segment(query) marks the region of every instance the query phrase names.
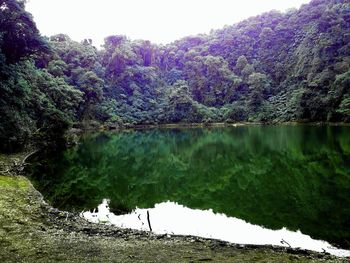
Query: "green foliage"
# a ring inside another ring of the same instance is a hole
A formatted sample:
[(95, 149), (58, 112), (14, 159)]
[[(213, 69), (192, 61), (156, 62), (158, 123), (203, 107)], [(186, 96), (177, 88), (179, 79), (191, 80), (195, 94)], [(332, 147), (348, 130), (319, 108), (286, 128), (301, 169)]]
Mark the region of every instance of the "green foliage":
[(242, 71), (248, 64), (247, 58), (243, 55), (242, 55), (237, 59), (236, 68), (241, 74)]
[[(299, 121), (349, 121), (348, 100), (350, 93), (350, 2), (343, 0), (314, 0), (298, 9), (284, 13), (273, 11), (212, 32), (208, 35), (201, 35), (183, 38), (165, 46), (158, 46), (143, 40), (132, 41), (124, 36), (108, 36), (102, 50), (97, 50), (89, 39), (77, 42), (62, 34), (52, 36), (45, 41), (39, 34), (31, 17), (24, 9), (23, 1), (0, 1), (1, 14), (0, 19), (0, 110), (0, 141), (9, 149), (9, 139), (21, 145), (38, 129), (48, 125), (49, 121), (104, 123), (108, 126), (114, 126), (179, 122), (262, 121), (266, 122)], [(57, 113), (52, 121), (44, 116), (51, 112)]]
[(35, 52), (47, 50), (47, 44), (40, 36), (35, 24), (32, 19), (31, 15), (24, 10), (24, 1), (8, 0), (5, 1), (0, 1), (0, 6), (1, 10), (0, 15), (0, 48), (1, 52), (4, 57), (7, 64), (15, 63), (22, 59), (31, 55)]
[[(1, 1), (0, 32), (1, 37), (0, 46), (0, 74), (1, 78), (0, 87), (0, 151), (18, 151), (36, 135), (40, 135), (41, 139), (48, 139), (48, 141), (53, 141), (62, 136), (62, 132), (75, 117), (77, 108), (82, 98), (81, 93), (73, 87), (68, 85), (63, 78), (56, 77), (52, 75), (45, 69), (37, 68), (34, 64), (34, 60), (45, 54), (49, 54), (48, 45), (39, 34), (31, 17), (24, 9), (24, 5), (22, 1), (14, 1)], [(63, 75), (63, 68), (61, 73), (56, 69), (57, 76)], [(58, 68), (58, 64), (55, 65), (51, 64), (52, 68)]]
[(343, 117), (345, 122), (350, 120), (350, 96), (348, 95), (344, 97), (344, 98), (341, 102), (337, 111), (337, 113), (341, 114)]

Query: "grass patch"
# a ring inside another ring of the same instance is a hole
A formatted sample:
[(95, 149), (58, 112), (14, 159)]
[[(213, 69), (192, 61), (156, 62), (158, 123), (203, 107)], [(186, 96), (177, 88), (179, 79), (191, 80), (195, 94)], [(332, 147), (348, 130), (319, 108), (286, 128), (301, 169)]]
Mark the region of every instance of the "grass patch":
[(20, 190), (26, 190), (29, 188), (29, 184), (28, 180), (20, 176), (6, 176), (0, 175), (0, 188), (14, 188)]

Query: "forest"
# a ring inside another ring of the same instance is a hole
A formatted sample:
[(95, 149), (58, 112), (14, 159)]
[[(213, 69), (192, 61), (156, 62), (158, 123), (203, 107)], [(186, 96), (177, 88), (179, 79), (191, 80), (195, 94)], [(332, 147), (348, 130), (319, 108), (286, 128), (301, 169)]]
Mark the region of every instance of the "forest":
[(107, 36), (102, 48), (96, 48), (89, 38), (79, 42), (73, 41), (68, 35), (60, 34), (48, 37), (42, 36), (36, 26), (32, 16), (25, 9), (25, 0), (0, 0), (0, 151), (8, 152), (20, 150), (30, 142), (44, 142), (60, 140), (65, 131), (71, 127), (104, 127), (109, 129), (142, 125), (175, 123), (254, 122), (270, 123), (293, 122), (350, 122), (350, 2), (346, 0), (314, 0), (298, 9), (291, 9), (285, 12), (272, 11), (203, 35), (189, 36), (166, 45), (157, 45), (145, 40), (133, 40), (121, 35)]

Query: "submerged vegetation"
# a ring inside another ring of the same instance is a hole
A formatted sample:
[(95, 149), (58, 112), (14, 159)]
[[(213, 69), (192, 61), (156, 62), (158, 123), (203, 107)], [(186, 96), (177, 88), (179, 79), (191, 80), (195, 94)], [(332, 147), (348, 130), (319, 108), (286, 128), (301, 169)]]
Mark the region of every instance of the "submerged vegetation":
[(80, 43), (71, 40), (68, 35), (60, 34), (47, 38), (41, 37), (30, 14), (24, 10), (24, 0), (2, 0), (0, 4), (0, 149), (8, 151), (20, 150), (29, 140), (35, 139), (40, 142), (60, 139), (64, 130), (74, 123), (79, 127), (79, 123), (99, 126), (118, 127), (125, 125), (200, 122), (205, 123), (220, 122), (257, 121), (263, 122), (314, 121), (350, 122), (350, 3), (346, 0), (313, 0), (298, 10), (294, 9), (284, 13), (273, 11), (212, 32), (208, 35), (200, 35), (183, 38), (165, 46), (159, 46), (143, 40), (132, 41), (123, 36), (107, 36), (101, 50), (96, 49), (88, 38)]

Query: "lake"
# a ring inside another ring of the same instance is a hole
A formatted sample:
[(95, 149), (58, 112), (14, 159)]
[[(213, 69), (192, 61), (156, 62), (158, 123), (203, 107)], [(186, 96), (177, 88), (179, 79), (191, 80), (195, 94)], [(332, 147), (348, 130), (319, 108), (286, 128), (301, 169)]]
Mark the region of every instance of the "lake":
[[(151, 226), (154, 233), (188, 234), (221, 239), (233, 242), (255, 244), (271, 244), (305, 248), (321, 251), (330, 245), (345, 249), (350, 249), (350, 126), (328, 126), (292, 125), (270, 126), (250, 125), (237, 127), (215, 128), (151, 129), (117, 132), (96, 133), (83, 136), (79, 144), (75, 147), (46, 158), (38, 160), (32, 165), (32, 182), (50, 204), (59, 209), (78, 212), (91, 221), (113, 223), (117, 226), (148, 230)], [(302, 246), (310, 240), (322, 242), (316, 250), (311, 246)], [(150, 225), (147, 220), (147, 210), (149, 214)], [(299, 238), (299, 243), (292, 240)]]

